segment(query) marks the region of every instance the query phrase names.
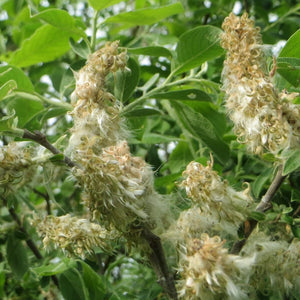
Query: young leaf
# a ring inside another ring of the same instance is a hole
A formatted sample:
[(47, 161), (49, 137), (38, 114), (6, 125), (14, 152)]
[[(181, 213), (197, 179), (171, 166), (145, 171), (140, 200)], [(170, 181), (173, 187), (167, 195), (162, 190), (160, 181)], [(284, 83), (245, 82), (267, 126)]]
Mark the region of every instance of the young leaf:
[(13, 53), (9, 61), (9, 63), (19, 67), (25, 67), (41, 62), (48, 62), (56, 59), (61, 56), (65, 53), (70, 49), (69, 40), (70, 36), (74, 36), (68, 32), (52, 26), (53, 25), (45, 24), (37, 29), (34, 33), (29, 39), (25, 40), (20, 49), (19, 49)]
[[(280, 63), (282, 58), (288, 58), (289, 63), (291, 63), (293, 67), (283, 68), (279, 68), (278, 71), (280, 75), (284, 77), (287, 81), (296, 87), (300, 86), (300, 71), (299, 67), (300, 51), (300, 30), (298, 30), (289, 38), (286, 44), (281, 51), (279, 55), (279, 61)], [(291, 60), (291, 58), (295, 58), (298, 60)]]
[(177, 56), (177, 63), (175, 67), (175, 74), (178, 74), (199, 66), (206, 61), (210, 60), (219, 56), (225, 52), (219, 44), (220, 36), (222, 30), (216, 27), (208, 25), (197, 27), (186, 32), (180, 37), (176, 50)]
[(272, 174), (273, 170), (273, 168), (268, 168), (263, 171), (262, 172), (251, 185), (252, 189), (252, 192), (256, 198), (258, 198), (262, 189), (267, 181), (269, 180)]
[(130, 25), (134, 26), (141, 25), (150, 25), (158, 22), (170, 16), (184, 12), (184, 8), (180, 2), (178, 2), (173, 4), (156, 8), (144, 8), (133, 11), (121, 13), (117, 15), (107, 18), (105, 22), (108, 23), (121, 23)]
[(8, 237), (6, 250), (8, 263), (14, 273), (18, 278), (22, 278), (28, 269), (29, 265), (28, 264), (28, 260), (26, 250), (21, 240), (15, 237), (14, 234), (10, 234)]

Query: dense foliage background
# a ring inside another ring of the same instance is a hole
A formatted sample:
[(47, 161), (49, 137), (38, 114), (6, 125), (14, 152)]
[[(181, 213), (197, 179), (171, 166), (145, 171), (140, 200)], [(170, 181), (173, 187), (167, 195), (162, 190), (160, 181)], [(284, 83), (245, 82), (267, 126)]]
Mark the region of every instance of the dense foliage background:
[[(66, 146), (72, 121), (67, 112), (72, 109), (70, 95), (76, 86), (72, 70), (78, 70), (84, 65), (88, 55), (109, 41), (120, 40), (120, 46), (128, 49), (128, 71), (116, 73), (117, 81), (112, 76), (109, 89), (125, 106), (123, 113), (131, 132), (129, 143), (132, 153), (145, 158), (155, 171), (155, 188), (162, 194), (168, 194), (173, 200), (176, 214), (190, 205), (184, 194), (175, 186), (188, 162), (193, 160), (206, 164), (212, 152), (214, 159), (214, 168), (238, 190), (246, 180), (250, 183), (253, 197), (258, 202), (269, 186), (274, 174), (273, 155), (265, 155), (263, 159), (248, 153), (244, 146), (237, 142), (224, 108), (224, 93), (220, 90), (221, 76), (225, 54), (217, 38), (221, 32), (221, 25), (225, 17), (232, 11), (239, 15), (246, 10), (255, 20), (256, 25), (260, 27), (270, 71), (273, 66), (272, 55), (277, 55), (277, 72), (274, 79), (279, 90), (286, 89), (290, 92), (299, 92), (300, 76), (300, 17), (300, 5), (297, 0), (239, 1), (204, 1), (184, 0), (180, 2), (171, 0), (101, 1), (2, 0), (0, 11), (0, 50), (2, 63), (0, 67), (0, 128), (3, 146), (13, 140), (22, 141), (22, 129), (39, 130), (45, 134), (50, 142), (63, 151)], [(62, 299), (62, 294), (65, 299), (165, 299), (161, 287), (157, 284), (154, 272), (138, 252), (122, 243), (115, 245), (115, 252), (109, 255), (98, 249), (84, 260), (67, 257), (58, 249), (49, 252), (43, 250), (41, 241), (30, 222), (33, 211), (46, 210), (49, 214), (62, 215), (69, 213), (80, 217), (85, 211), (80, 199), (80, 191), (59, 156), (54, 154), (43, 168), (37, 167), (40, 176), (33, 183), (12, 187), (12, 192), (2, 194), (0, 241), (0, 299)], [(289, 154), (284, 171), (289, 176), (273, 199), (273, 207), (266, 214), (254, 213), (252, 217), (258, 221), (280, 222), (286, 224), (295, 236), (300, 238), (300, 153), (298, 149)], [(166, 250), (170, 265), (176, 266), (176, 257), (166, 244)], [(33, 252), (28, 243), (36, 245), (39, 254)], [(54, 288), (57, 279), (61, 288)], [(1, 173), (1, 182), (6, 174)], [(242, 227), (241, 239), (245, 232)], [(299, 97), (294, 101), (300, 104)]]

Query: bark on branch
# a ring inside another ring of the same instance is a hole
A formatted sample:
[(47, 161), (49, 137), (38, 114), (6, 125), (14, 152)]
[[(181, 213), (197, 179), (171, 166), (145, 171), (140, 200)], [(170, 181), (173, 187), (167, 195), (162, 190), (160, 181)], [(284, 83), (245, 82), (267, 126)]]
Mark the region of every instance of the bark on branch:
[(39, 131), (36, 131), (32, 132), (26, 129), (24, 129), (24, 133), (22, 137), (26, 139), (29, 139), (34, 141), (41, 145), (47, 149), (54, 154), (63, 154), (64, 156), (64, 161), (68, 166), (72, 168), (76, 166), (76, 165), (70, 158), (65, 155), (59, 150), (55, 147), (49, 142), (44, 134)]
[(177, 300), (178, 298), (173, 276), (169, 271), (161, 241), (159, 237), (146, 228), (144, 228), (142, 234), (145, 239), (149, 245), (152, 251), (149, 257), (150, 262), (153, 268), (157, 275), (160, 284), (168, 295), (171, 300)]

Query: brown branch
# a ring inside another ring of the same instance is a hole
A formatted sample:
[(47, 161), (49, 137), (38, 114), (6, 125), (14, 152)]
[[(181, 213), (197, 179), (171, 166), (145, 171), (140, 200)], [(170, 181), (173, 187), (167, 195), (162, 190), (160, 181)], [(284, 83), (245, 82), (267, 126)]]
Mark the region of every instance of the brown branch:
[(142, 234), (145, 239), (149, 245), (152, 251), (149, 256), (150, 263), (151, 263), (153, 268), (157, 275), (158, 281), (168, 295), (170, 299), (177, 300), (178, 298), (173, 276), (169, 271), (164, 252), (161, 242), (160, 238), (149, 230), (148, 228), (144, 228)]
[(283, 165), (280, 165), (277, 172), (275, 177), (268, 189), (266, 193), (262, 198), (259, 204), (257, 205), (256, 210), (256, 211), (260, 212), (264, 212), (268, 210), (271, 206), (271, 201), (273, 197), (286, 177), (282, 175), (283, 167)]
[[(259, 204), (257, 205), (256, 210), (258, 212), (265, 212), (272, 207), (271, 202), (272, 199), (275, 194), (286, 177), (286, 176), (282, 175), (283, 167), (281, 164), (278, 168), (277, 172), (275, 177), (264, 196), (262, 198)], [(250, 226), (249, 230), (245, 234), (245, 238), (241, 240), (236, 242), (233, 246), (231, 250), (231, 254), (238, 254), (245, 244), (248, 238), (256, 226), (258, 222), (259, 221), (253, 220), (250, 221)]]
[(34, 141), (41, 145), (47, 149), (54, 154), (63, 154), (64, 156), (64, 161), (68, 166), (72, 168), (76, 166), (77, 166), (70, 158), (65, 155), (59, 150), (55, 147), (49, 142), (44, 134), (39, 131), (36, 131), (32, 132), (26, 129), (24, 129), (24, 133), (22, 137), (26, 139), (29, 139)]
[(33, 192), (38, 195), (45, 199), (46, 203), (46, 205), (47, 215), (51, 215), (52, 214), (51, 211), (50, 197), (49, 197), (48, 193), (43, 193), (34, 188), (33, 187)]
[[(26, 239), (26, 243), (29, 248), (37, 259), (40, 260), (44, 257), (42, 255), (40, 252), (34, 242), (30, 237), (29, 239), (29, 235), (26, 230), (23, 226), (19, 217), (15, 211), (16, 210), (12, 207), (11, 207), (9, 208), (8, 209), (10, 214), (12, 218), (17, 224), (20, 231), (25, 235)], [(57, 277), (54, 275), (52, 275), (51, 278), (55, 285), (59, 288), (59, 285)], [(1, 195), (1, 199), (2, 199), (5, 206), (7, 207), (7, 200), (3, 197)]]

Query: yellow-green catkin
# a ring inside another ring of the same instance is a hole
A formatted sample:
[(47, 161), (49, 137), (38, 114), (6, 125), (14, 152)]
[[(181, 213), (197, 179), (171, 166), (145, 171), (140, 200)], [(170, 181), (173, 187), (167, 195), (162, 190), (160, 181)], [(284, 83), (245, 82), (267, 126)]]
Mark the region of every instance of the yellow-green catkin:
[(32, 180), (33, 176), (36, 171), (36, 166), (32, 159), (34, 152), (35, 152), (33, 148), (25, 146), (21, 143), (12, 142), (0, 148), (0, 187), (5, 189), (5, 191), (13, 190), (17, 190), (25, 184)]
[[(180, 183), (180, 187), (184, 188), (188, 197), (192, 200), (192, 207), (188, 210), (182, 212), (177, 222), (178, 229), (185, 235), (189, 233), (203, 232), (216, 233), (225, 232), (231, 235), (236, 235), (238, 229), (241, 224), (249, 215), (253, 201), (248, 188), (243, 191), (236, 191), (230, 186), (226, 180), (222, 180), (216, 171), (213, 170), (213, 162), (209, 162), (204, 166), (197, 162), (192, 161), (183, 173), (184, 180)], [(192, 218), (193, 222), (189, 222)]]
[(90, 254), (95, 246), (99, 247), (107, 251), (111, 251), (110, 241), (117, 237), (117, 232), (109, 231), (97, 224), (91, 223), (85, 219), (81, 219), (68, 215), (59, 217), (48, 216), (43, 219), (39, 217), (35, 216), (32, 222), (35, 226), (38, 232), (43, 238), (43, 243), (45, 248), (49, 248), (53, 244), (56, 248), (58, 247), (65, 251), (70, 255), (80, 256), (80, 257), (84, 258), (88, 252)]
[(83, 189), (83, 201), (90, 211), (93, 220), (102, 224), (108, 228), (114, 227), (130, 237), (138, 237), (137, 231), (141, 231), (144, 225), (152, 229), (164, 226), (168, 223), (169, 213), (168, 205), (154, 189), (154, 176), (150, 166), (141, 158), (132, 156), (126, 139), (128, 135), (124, 121), (120, 116), (121, 105), (115, 97), (106, 91), (106, 79), (109, 74), (114, 74), (118, 71), (126, 69), (126, 52), (118, 49), (119, 42), (112, 42), (107, 44), (89, 57), (85, 66), (75, 75), (76, 83), (76, 88), (73, 94), (74, 102), (74, 109), (71, 114), (74, 120), (70, 142), (69, 150), (78, 167), (72, 169), (73, 174)]
[(299, 147), (300, 137), (300, 110), (299, 106), (292, 103), (293, 96), (278, 92), (272, 83), (271, 79), (265, 70), (265, 60), (262, 50), (262, 42), (259, 28), (254, 26), (254, 21), (249, 18), (245, 12), (240, 18), (231, 13), (224, 21), (222, 27), (224, 32), (221, 36), (221, 45), (227, 52), (227, 56), (225, 62), (222, 76), (223, 82), (223, 88), (227, 94), (226, 107), (230, 117), (234, 124), (234, 130), (240, 142), (245, 143), (250, 151), (256, 154), (261, 154), (266, 151), (277, 155), (283, 149)]
[(245, 257), (251, 255), (255, 257), (252, 269), (249, 273), (249, 284), (254, 292), (251, 293), (255, 295), (257, 291), (267, 296), (277, 299), (298, 299), (300, 292), (300, 241), (295, 237), (291, 243), (284, 240), (272, 240), (270, 236), (257, 230), (253, 232), (247, 241), (240, 254)]
[(225, 241), (218, 236), (211, 237), (207, 234), (203, 234), (198, 238), (188, 239), (185, 245), (180, 252), (179, 263), (179, 268), (181, 279), (178, 283), (179, 299), (196, 300), (246, 299), (247, 283), (248, 277), (247, 273), (251, 266), (252, 259), (242, 258), (240, 256), (228, 254), (228, 250), (224, 246)]

